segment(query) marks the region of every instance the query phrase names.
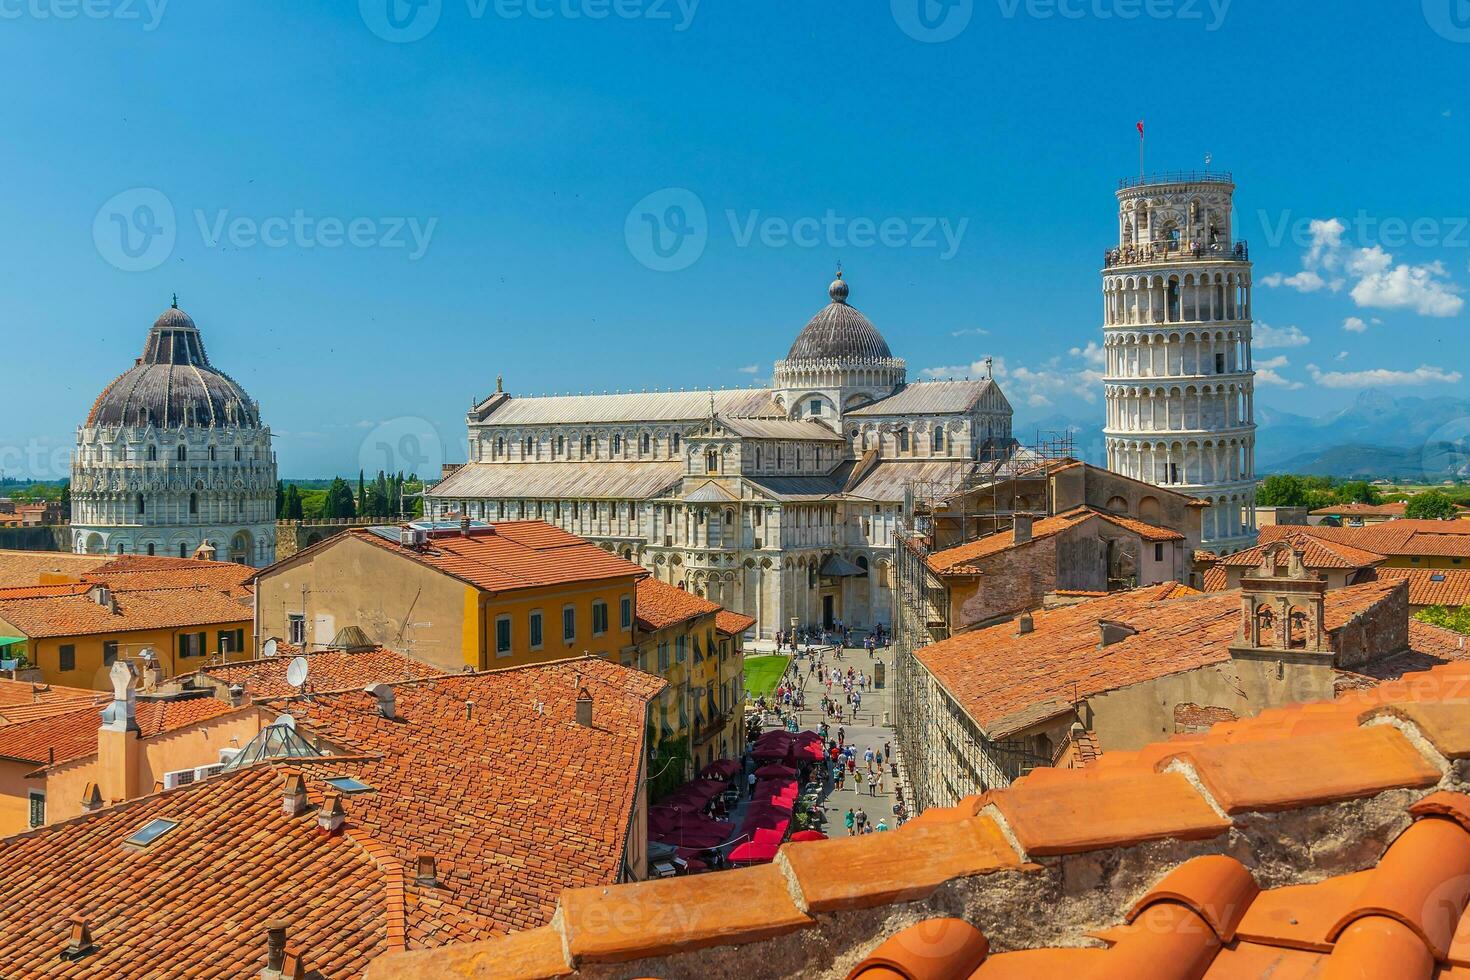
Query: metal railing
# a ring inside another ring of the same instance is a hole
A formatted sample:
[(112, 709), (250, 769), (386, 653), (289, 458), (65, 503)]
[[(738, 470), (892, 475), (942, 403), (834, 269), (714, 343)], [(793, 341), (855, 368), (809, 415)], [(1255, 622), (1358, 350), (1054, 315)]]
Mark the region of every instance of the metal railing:
[(1105, 249), (1104, 268), (1167, 261), (1249, 261), (1249, 248), (1246, 240), (1238, 240), (1232, 243), (1221, 243), (1207, 244), (1196, 242), (1189, 243), (1172, 240), (1160, 240)]
[(1232, 172), (1217, 172), (1198, 170), (1177, 170), (1148, 173), (1120, 179), (1118, 185), (1119, 189), (1158, 184), (1183, 183), (1220, 183), (1233, 184)]

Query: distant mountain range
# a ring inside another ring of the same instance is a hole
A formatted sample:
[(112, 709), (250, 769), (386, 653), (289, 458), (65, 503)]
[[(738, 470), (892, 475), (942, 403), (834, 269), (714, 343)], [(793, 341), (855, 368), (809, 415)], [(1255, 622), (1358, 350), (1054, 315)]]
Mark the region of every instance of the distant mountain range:
[[(1405, 481), (1438, 482), (1447, 479), (1470, 479), (1470, 399), (1450, 397), (1393, 397), (1377, 389), (1364, 389), (1347, 408), (1319, 417), (1302, 416), (1257, 404), (1257, 473), (1287, 472), (1348, 478), (1384, 478)], [(1033, 420), (1023, 419), (1016, 422), (1015, 435), (1024, 444), (1033, 444), (1039, 430), (1043, 437), (1054, 431), (1070, 432), (1074, 441), (1074, 455), (1100, 465), (1106, 460), (1100, 420), (1053, 415)]]

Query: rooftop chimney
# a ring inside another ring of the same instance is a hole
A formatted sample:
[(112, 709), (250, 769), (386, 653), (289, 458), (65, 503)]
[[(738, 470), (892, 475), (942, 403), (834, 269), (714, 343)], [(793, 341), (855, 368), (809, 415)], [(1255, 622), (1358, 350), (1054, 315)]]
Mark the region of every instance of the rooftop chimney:
[(1017, 621), (1017, 635), (1024, 635), (1033, 632), (1034, 628), (1033, 619), (1029, 611), (1021, 614)]
[(237, 683), (229, 686), (228, 691), (229, 701), (232, 707), (241, 707), (244, 701), (245, 689), (243, 685)]
[(1103, 620), (1098, 621), (1100, 636), (1099, 648), (1104, 648), (1137, 634), (1137, 630), (1128, 624)]
[(368, 686), (363, 690), (377, 698), (377, 708), (380, 715), (387, 719), (394, 719), (396, 715), (396, 707), (394, 690), (391, 685), (379, 682)]
[(1033, 514), (1013, 514), (1013, 543), (1018, 544), (1031, 540), (1033, 528)]
[(88, 922), (86, 918), (79, 914), (73, 914), (69, 920), (70, 931), (68, 944), (61, 955), (62, 959), (69, 962), (78, 960), (97, 950), (97, 946), (91, 936)]
[(298, 772), (288, 773), (284, 783), (283, 811), (287, 817), (297, 817), (304, 813), (307, 807), (307, 795), (303, 776)]
[(324, 802), (317, 815), (317, 821), (319, 829), (324, 834), (330, 835), (338, 833), (345, 821), (345, 810), (342, 805), (340, 793), (333, 792), (326, 795)]
[(460, 531), (462, 536), (470, 536), (471, 520), (468, 516), (463, 516), (460, 521)]
[(580, 726), (588, 728), (593, 727), (593, 699), (590, 692), (583, 686), (578, 693), (576, 701), (576, 721)]
[(429, 887), (437, 887), (439, 883), (436, 870), (436, 858), (431, 855), (421, 855), (416, 858), (415, 871), (415, 880), (417, 884)]
[(472, 700), (466, 700), (465, 703), (466, 720), (472, 719), (475, 702)]
[[(272, 919), (265, 922), (266, 936), (266, 964), (260, 975), (263, 980), (293, 980), (301, 974), (299, 958), (288, 956), (286, 945), (287, 921), (283, 919)], [(288, 959), (296, 960), (294, 971), (288, 967)]]
[(83, 790), (81, 806), (84, 813), (91, 813), (101, 809), (104, 802), (99, 788), (96, 782), (88, 782)]

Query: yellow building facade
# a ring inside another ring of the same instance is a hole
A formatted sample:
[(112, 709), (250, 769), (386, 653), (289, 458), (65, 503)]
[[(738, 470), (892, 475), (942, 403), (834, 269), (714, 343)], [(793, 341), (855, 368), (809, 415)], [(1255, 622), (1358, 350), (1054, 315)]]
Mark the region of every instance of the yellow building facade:
[(618, 662), (634, 650), (634, 610), (636, 582), (647, 574), (642, 568), (542, 522), (528, 521), (433, 531), (415, 538), (413, 529), (357, 529), (315, 544), (260, 572), (256, 578), (257, 634), (262, 641), (274, 637), (308, 649), (329, 646), (342, 628), (359, 627), (371, 641), (447, 671), (493, 669), (591, 655)]

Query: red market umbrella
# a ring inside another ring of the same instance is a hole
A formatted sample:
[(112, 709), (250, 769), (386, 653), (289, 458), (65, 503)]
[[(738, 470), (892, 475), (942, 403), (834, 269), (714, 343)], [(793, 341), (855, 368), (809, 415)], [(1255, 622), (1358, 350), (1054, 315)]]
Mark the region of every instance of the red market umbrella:
[(758, 779), (775, 778), (791, 778), (797, 776), (797, 771), (793, 769), (777, 763), (772, 763), (755, 770), (755, 774)]
[(729, 855), (728, 860), (732, 863), (767, 863), (774, 859), (779, 845), (772, 843), (757, 843), (753, 841), (748, 841), (735, 848)]
[(826, 835), (818, 831), (812, 830), (802, 830), (791, 835), (790, 840), (794, 842), (801, 842), (823, 840), (828, 839)]
[(707, 778), (728, 779), (740, 771), (740, 763), (732, 759), (720, 759), (705, 767), (701, 775)]
[(757, 828), (751, 836), (753, 841), (757, 843), (780, 843), (782, 839), (782, 833), (772, 828)]

